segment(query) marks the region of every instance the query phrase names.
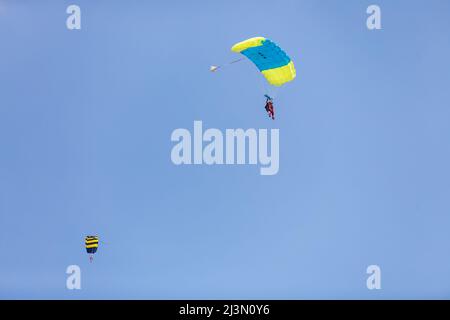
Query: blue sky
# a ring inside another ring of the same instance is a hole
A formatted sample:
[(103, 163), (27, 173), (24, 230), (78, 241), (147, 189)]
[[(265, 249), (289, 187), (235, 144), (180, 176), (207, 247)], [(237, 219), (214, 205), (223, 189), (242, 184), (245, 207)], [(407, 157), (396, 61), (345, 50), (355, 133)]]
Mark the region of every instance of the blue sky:
[[(450, 5), (448, 1), (276, 1), (169, 1), (0, 1), (0, 232), (0, 298), (55, 299), (339, 299), (450, 298), (450, 89)], [(280, 132), (280, 170), (276, 176), (261, 176), (257, 166), (174, 166), (170, 158), (172, 130), (179, 128), (192, 129), (194, 120), (202, 120), (204, 128), (278, 128)], [(273, 122), (266, 117), (260, 73), (247, 60), (212, 75), (207, 68), (239, 57), (229, 50), (234, 43), (255, 36), (264, 36), (277, 42), (294, 60), (298, 78), (280, 89), (275, 104), (278, 118)], [(382, 8), (382, 30), (370, 31), (366, 28), (366, 8), (374, 2)], [(82, 7), (82, 30), (69, 31), (66, 27), (66, 7), (72, 3)], [(82, 244), (86, 234), (98, 234), (104, 242), (90, 265)], [(382, 290), (366, 289), (366, 267), (374, 263), (382, 267)], [(67, 290), (65, 269), (74, 263), (82, 269), (82, 290)]]

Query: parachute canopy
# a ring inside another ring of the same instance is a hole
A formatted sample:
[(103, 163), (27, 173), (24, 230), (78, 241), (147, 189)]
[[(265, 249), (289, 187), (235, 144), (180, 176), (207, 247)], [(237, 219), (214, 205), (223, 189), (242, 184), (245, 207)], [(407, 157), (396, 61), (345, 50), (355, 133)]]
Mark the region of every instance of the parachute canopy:
[(296, 77), (296, 72), (293, 61), (290, 58), (279, 46), (270, 40), (263, 37), (254, 37), (238, 43), (234, 45), (231, 49), (234, 52), (241, 53), (254, 63), (259, 70), (265, 77), (270, 84), (276, 86), (280, 86), (292, 80)]
[(99, 242), (99, 237), (97, 236), (86, 236), (85, 239), (85, 246), (87, 253), (92, 254), (94, 254), (97, 250)]

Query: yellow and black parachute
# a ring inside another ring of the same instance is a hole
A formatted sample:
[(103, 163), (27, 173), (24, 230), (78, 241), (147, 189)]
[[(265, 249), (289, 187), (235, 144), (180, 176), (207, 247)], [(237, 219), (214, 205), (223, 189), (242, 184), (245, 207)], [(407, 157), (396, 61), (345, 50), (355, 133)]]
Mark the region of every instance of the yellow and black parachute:
[(97, 236), (86, 236), (85, 239), (85, 247), (88, 254), (90, 254), (90, 258), (91, 262), (93, 258), (93, 253), (94, 255), (97, 251), (99, 244), (99, 237)]

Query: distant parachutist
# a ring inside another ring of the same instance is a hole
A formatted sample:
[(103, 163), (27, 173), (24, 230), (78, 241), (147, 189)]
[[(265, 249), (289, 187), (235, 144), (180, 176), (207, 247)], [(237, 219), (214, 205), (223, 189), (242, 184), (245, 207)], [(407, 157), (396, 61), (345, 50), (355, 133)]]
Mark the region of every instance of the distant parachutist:
[(86, 250), (89, 255), (89, 259), (92, 264), (94, 254), (95, 254), (98, 248), (99, 241), (99, 237), (97, 236), (86, 236), (85, 239), (85, 246)]

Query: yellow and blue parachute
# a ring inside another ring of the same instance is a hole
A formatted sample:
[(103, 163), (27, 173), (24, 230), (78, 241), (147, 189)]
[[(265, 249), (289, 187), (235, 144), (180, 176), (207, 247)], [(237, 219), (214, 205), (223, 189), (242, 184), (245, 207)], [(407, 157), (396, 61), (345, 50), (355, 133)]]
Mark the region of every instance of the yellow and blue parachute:
[(292, 80), (296, 77), (296, 72), (293, 61), (290, 58), (279, 46), (270, 40), (263, 37), (254, 37), (238, 43), (234, 45), (231, 49), (234, 52), (241, 53), (254, 63), (259, 70), (265, 77), (270, 84), (276, 86), (280, 86)]

